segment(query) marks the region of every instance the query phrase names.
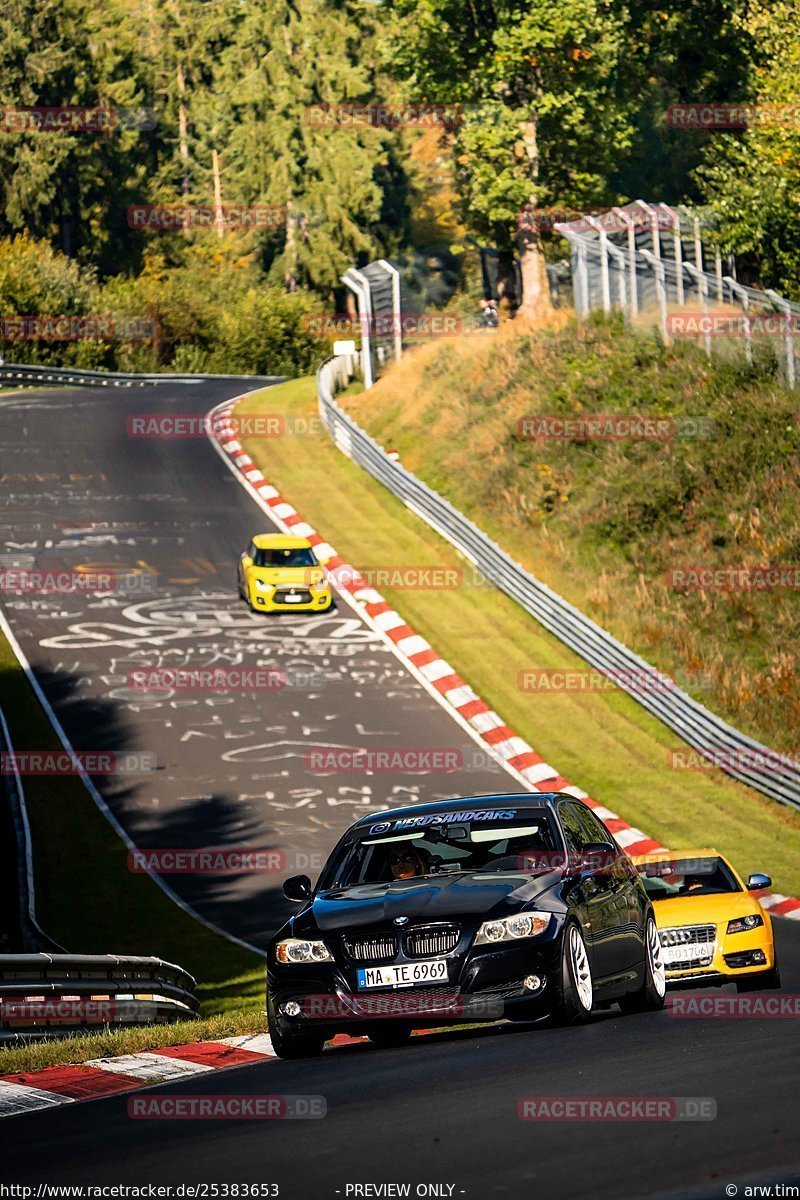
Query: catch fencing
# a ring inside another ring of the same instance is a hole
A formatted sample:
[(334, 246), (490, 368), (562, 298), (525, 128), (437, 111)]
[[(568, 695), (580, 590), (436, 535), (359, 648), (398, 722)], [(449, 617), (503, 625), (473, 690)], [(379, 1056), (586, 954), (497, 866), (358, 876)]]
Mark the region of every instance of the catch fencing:
[(800, 332), (800, 306), (775, 292), (746, 286), (737, 281), (734, 257), (723, 253), (714, 236), (713, 217), (701, 211), (638, 200), (593, 216), (585, 216), (553, 226), (570, 244), (574, 302), (578, 316), (585, 319), (591, 311), (621, 311), (630, 322), (645, 312), (656, 311), (665, 343), (684, 335), (701, 342), (709, 359), (714, 352), (730, 354), (737, 347), (750, 365), (762, 356), (765, 364), (774, 359), (787, 386), (794, 387), (798, 379), (795, 339)]

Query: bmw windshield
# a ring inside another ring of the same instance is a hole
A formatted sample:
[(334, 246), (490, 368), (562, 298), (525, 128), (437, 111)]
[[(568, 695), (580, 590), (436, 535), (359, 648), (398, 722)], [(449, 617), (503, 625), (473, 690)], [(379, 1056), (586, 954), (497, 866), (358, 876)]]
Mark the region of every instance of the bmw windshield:
[(520, 813), (508, 812), (506, 820), (474, 821), (459, 819), (460, 814), (440, 818), (441, 823), (406, 829), (384, 828), (379, 822), (352, 830), (351, 837), (338, 847), (328, 864), (319, 883), (320, 889), (345, 888), (367, 883), (384, 883), (433, 875), (483, 872), (488, 873), (530, 872), (550, 869), (555, 865), (563, 865), (563, 853), (559, 835), (547, 810), (531, 809)]

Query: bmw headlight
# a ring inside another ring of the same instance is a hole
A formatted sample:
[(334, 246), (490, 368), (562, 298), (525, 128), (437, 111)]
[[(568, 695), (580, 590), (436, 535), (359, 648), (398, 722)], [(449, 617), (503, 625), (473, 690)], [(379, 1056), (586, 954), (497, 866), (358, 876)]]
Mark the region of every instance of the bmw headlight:
[(539, 936), (546, 930), (551, 919), (552, 913), (534, 911), (486, 922), (481, 925), (475, 937), (475, 945), (492, 944)]
[(262, 579), (256, 578), (255, 583), (256, 589), (262, 591), (273, 591), (272, 585)]
[(276, 948), (277, 961), (284, 964), (334, 962), (333, 958), (322, 940), (286, 939), (277, 943)]
[(740, 918), (729, 920), (727, 927), (727, 933), (730, 934), (748, 931), (759, 927), (763, 925), (763, 917), (759, 914), (751, 914)]

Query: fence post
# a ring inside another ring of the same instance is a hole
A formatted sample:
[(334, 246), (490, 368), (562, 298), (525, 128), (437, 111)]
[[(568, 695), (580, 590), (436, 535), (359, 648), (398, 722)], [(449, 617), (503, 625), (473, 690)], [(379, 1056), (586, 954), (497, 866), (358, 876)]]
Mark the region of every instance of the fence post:
[(585, 319), (589, 313), (588, 274), (586, 259), (586, 249), (583, 240), (570, 228), (568, 223), (556, 222), (554, 227), (568, 242), (575, 251), (577, 259), (577, 265), (573, 277), (573, 285), (576, 314), (579, 319)]
[(711, 337), (708, 319), (708, 281), (702, 270), (685, 261), (682, 268), (687, 271), (694, 280), (698, 288), (701, 304), (701, 309), (703, 317), (705, 350), (709, 361), (712, 355), (711, 344)]
[(661, 251), (658, 215), (652, 206), (641, 200), (636, 200), (635, 204), (640, 207), (649, 217), (652, 242), (652, 254), (656, 260), (661, 260)]
[(796, 381), (796, 369), (792, 331), (792, 321), (793, 311), (790, 303), (773, 290), (767, 289), (765, 293), (775, 308), (786, 316), (785, 329), (786, 377), (788, 386), (794, 388)]
[(661, 202), (658, 207), (668, 214), (672, 225), (673, 235), (673, 250), (676, 272), (676, 282), (677, 304), (684, 305), (684, 294), (682, 264), (683, 258), (680, 219), (676, 210)]
[(730, 276), (725, 276), (724, 281), (728, 286), (732, 294), (740, 303), (744, 317), (745, 349), (746, 360), (750, 366), (753, 362), (752, 333), (749, 315), (749, 299), (746, 289), (740, 285)]
[(667, 346), (670, 340), (667, 330), (667, 305), (664, 263), (649, 251), (641, 250), (642, 256), (654, 271), (657, 296), (660, 310), (662, 337)]
[(724, 291), (722, 271), (721, 254), (720, 247), (716, 244), (714, 248), (715, 260), (715, 274), (717, 282), (717, 298), (720, 302), (724, 302)]
[(612, 211), (617, 217), (621, 218), (627, 229), (627, 241), (628, 263), (631, 296), (630, 301), (630, 312), (631, 320), (638, 314), (638, 293), (636, 271), (636, 248), (635, 237), (636, 227), (633, 218), (620, 207), (615, 207)]
[(626, 273), (626, 255), (620, 248), (609, 241), (607, 247), (609, 255), (613, 258), (617, 266), (618, 291), (620, 308), (625, 315), (627, 315)]
[(400, 307), (401, 303), (400, 292), (400, 271), (385, 259), (381, 259), (377, 261), (392, 277), (392, 298), (394, 341), (395, 360), (399, 361), (402, 356), (402, 335)]
[(704, 272), (702, 245), (700, 230), (700, 220), (696, 213), (693, 217), (694, 248), (695, 256), (695, 265), (698, 270)]
[(598, 220), (591, 216), (586, 216), (586, 223), (599, 234), (599, 245), (601, 261), (601, 294), (603, 310), (606, 315), (610, 315), (611, 308), (608, 247), (609, 243), (607, 232)]
[(369, 283), (365, 276), (354, 268), (349, 268), (341, 278), (342, 282), (356, 295), (358, 302), (362, 348), (361, 356), (365, 390), (369, 390), (373, 385), (372, 357), (370, 331), (372, 314)]

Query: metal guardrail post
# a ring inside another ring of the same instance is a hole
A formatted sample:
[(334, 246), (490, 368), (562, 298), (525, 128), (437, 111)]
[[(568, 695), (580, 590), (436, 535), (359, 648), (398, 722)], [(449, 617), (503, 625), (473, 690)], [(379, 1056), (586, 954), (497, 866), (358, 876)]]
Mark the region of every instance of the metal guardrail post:
[(785, 333), (784, 337), (786, 360), (786, 376), (788, 387), (796, 387), (796, 368), (792, 325), (794, 314), (790, 303), (773, 290), (769, 289), (764, 292), (776, 309), (785, 315)]

